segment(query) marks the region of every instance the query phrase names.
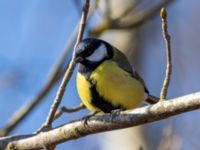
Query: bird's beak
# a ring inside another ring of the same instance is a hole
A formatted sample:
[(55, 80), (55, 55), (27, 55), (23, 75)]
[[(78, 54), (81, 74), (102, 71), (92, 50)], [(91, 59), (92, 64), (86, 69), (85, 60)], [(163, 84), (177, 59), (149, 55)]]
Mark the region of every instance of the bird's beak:
[(80, 63), (83, 62), (83, 58), (78, 56), (77, 56), (75, 60), (76, 63)]

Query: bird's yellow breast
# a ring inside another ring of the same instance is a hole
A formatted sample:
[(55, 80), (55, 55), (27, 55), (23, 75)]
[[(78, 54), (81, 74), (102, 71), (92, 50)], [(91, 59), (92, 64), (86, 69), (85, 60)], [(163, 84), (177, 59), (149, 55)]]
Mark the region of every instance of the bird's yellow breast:
[[(95, 69), (90, 76), (90, 80), (93, 80), (96, 86), (96, 89), (99, 94), (100, 95), (108, 102), (114, 106), (121, 106), (126, 109), (131, 109), (137, 107), (145, 98), (145, 93), (143, 85), (137, 80), (133, 78), (130, 74), (119, 67), (115, 62), (109, 60), (104, 62)], [(91, 102), (91, 98), (90, 83), (86, 80), (84, 76), (79, 73), (77, 75), (77, 87), (79, 95), (86, 107), (92, 111), (96, 111), (99, 110), (99, 109), (92, 105)]]

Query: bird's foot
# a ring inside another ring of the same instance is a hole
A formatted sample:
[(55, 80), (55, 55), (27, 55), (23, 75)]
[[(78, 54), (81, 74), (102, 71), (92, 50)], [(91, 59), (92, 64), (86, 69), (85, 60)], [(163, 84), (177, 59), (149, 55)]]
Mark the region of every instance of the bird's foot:
[(111, 112), (110, 114), (111, 116), (112, 121), (116, 116), (120, 115), (120, 113), (125, 109), (119, 108), (121, 109), (116, 109), (112, 111)]
[(81, 119), (83, 122), (83, 124), (85, 127), (88, 126), (88, 120), (92, 117), (96, 115), (96, 114), (100, 112), (98, 111), (94, 112), (92, 112), (92, 113), (86, 116)]

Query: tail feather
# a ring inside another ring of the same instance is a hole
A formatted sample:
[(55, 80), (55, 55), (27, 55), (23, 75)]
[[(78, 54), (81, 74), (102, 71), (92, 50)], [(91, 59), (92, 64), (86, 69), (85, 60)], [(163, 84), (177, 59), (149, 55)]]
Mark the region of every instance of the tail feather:
[(160, 98), (157, 97), (149, 94), (146, 100), (145, 101), (150, 104), (154, 104), (158, 102)]

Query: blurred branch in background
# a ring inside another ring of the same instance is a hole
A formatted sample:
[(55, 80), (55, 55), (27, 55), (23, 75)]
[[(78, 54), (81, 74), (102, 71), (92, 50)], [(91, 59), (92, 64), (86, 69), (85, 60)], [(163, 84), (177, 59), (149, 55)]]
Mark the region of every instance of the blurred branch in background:
[(158, 146), (157, 150), (178, 150), (180, 149), (182, 144), (181, 137), (180, 137), (174, 133), (174, 129), (173, 122), (174, 121), (171, 117), (170, 119), (169, 117), (167, 125), (163, 128), (162, 138), (159, 145)]
[(129, 112), (123, 112), (120, 114), (115, 114), (115, 116), (108, 114), (103, 115), (99, 115), (92, 117), (87, 121), (87, 125), (85, 125), (83, 120), (72, 121), (71, 123), (64, 124), (59, 127), (45, 132), (41, 132), (37, 134), (25, 135), (16, 136), (10, 137), (0, 138), (0, 149), (12, 150), (13, 149), (19, 150), (24, 149), (37, 149), (45, 147), (50, 145), (54, 145), (71, 140), (86, 136), (87, 135), (108, 131), (125, 128), (135, 126), (160, 120), (183, 113), (195, 110), (200, 108), (200, 93), (195, 93), (176, 98), (166, 101), (161, 101), (154, 105), (150, 106), (143, 107), (135, 109)]
[(117, 18), (113, 19), (115, 21), (119, 20), (117, 21), (119, 21), (124, 18), (128, 16), (128, 14), (134, 11), (135, 13), (137, 6), (141, 3), (143, 2), (140, 0), (135, 0), (134, 3), (133, 7), (132, 5), (131, 5), (120, 14)]
[(104, 32), (105, 30), (110, 29), (131, 29), (137, 27), (141, 25), (146, 21), (150, 19), (150, 18), (154, 16), (159, 12), (162, 7), (166, 6), (175, 1), (176, 0), (162, 0), (157, 4), (146, 10), (140, 11), (142, 12), (137, 12), (137, 13), (131, 16), (129, 16), (129, 19), (125, 21), (120, 21), (124, 18), (121, 17), (126, 17), (129, 13), (135, 6), (131, 8), (128, 8), (127, 11), (122, 12), (117, 18), (113, 19), (110, 16), (110, 18), (108, 21), (105, 17), (104, 19), (101, 24), (100, 24), (96, 27), (95, 28), (90, 30), (90, 34), (93, 36), (98, 36)]

